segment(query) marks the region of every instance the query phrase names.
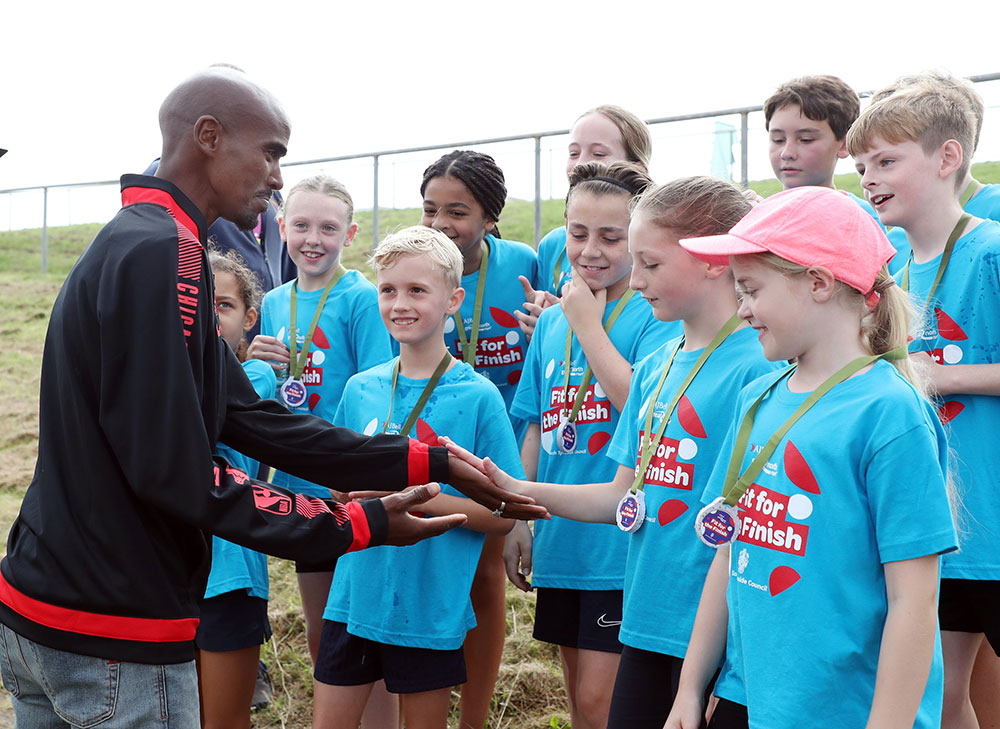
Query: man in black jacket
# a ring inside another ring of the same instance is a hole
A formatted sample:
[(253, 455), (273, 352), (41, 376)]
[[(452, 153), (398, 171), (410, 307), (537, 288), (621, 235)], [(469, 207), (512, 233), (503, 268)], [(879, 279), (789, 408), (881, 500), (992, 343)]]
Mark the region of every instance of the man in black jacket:
[(359, 483), (389, 490), (442, 479), (508, 517), (531, 518), (545, 513), (527, 500), (500, 490), (473, 467), (446, 452), (400, 436), (365, 437), (258, 398), (233, 354), (218, 336), (211, 275), (204, 248), (208, 226), (221, 216), (246, 229), (253, 226), (282, 182), (279, 167), (289, 137), (289, 124), (275, 98), (234, 71), (212, 68), (180, 84), (159, 110), (163, 145), (157, 176), (123, 176), (123, 208), (85, 251), (64, 284), (51, 314), (42, 364), (38, 461), (0, 567), (1, 669), (21, 726), (46, 726), (59, 721), (80, 725), (198, 727), (198, 704), (192, 642), (197, 624), (197, 600), (204, 591), (210, 551), (206, 532), (284, 558), (323, 561), (378, 543), (407, 544), (463, 523), (464, 516), (418, 519), (407, 512), (438, 491), (434, 485), (383, 498), (346, 504), (310, 498), (254, 481), (213, 454), (219, 440), (258, 460), (344, 492)]

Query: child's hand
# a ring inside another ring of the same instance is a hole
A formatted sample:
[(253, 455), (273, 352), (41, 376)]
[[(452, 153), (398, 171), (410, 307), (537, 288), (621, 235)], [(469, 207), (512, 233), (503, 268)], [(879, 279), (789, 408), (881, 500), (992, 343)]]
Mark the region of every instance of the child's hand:
[(664, 725), (664, 729), (698, 729), (705, 726), (704, 708), (699, 697), (690, 698), (679, 692), (674, 701), (672, 708)]
[(946, 366), (937, 363), (928, 352), (910, 353), (910, 359), (921, 378), (925, 381), (932, 396), (945, 396), (952, 393), (946, 383), (945, 372)]
[(526, 312), (515, 310), (514, 315), (519, 320), (521, 329), (528, 341), (530, 341), (537, 323), (538, 318), (543, 310), (559, 302), (559, 298), (546, 290), (535, 290), (525, 276), (521, 275), (519, 277), (525, 296), (524, 308)]
[(257, 359), (267, 361), (277, 372), (289, 367), (290, 357), (288, 347), (280, 340), (271, 336), (257, 335), (248, 347), (247, 354), (248, 359)]
[(607, 292), (605, 288), (593, 293), (586, 283), (582, 282), (579, 277), (575, 277), (563, 286), (562, 305), (564, 314), (571, 327), (578, 332), (588, 325), (601, 326), (607, 299)]
[(526, 522), (518, 521), (510, 532), (505, 536), (503, 555), (507, 574), (512, 584), (522, 591), (529, 592), (533, 589), (527, 577), (531, 572), (533, 536)]
[(536, 505), (533, 499), (518, 491), (525, 483), (512, 478), (488, 459), (481, 459), (443, 435), (437, 440), (449, 450), (449, 483), (465, 495), (494, 512), (495, 516), (521, 520), (546, 519), (550, 518), (548, 511), (544, 507)]

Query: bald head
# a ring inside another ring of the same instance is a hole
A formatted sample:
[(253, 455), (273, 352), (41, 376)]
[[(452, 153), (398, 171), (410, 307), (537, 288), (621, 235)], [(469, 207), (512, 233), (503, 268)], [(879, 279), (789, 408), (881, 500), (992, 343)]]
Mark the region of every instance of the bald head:
[(210, 224), (218, 217), (227, 218), (245, 230), (254, 227), (272, 192), (282, 186), (278, 160), (285, 154), (290, 130), (287, 117), (275, 98), (240, 72), (229, 68), (213, 67), (200, 72), (184, 81), (167, 96), (158, 112), (163, 141), (160, 164), (156, 174), (178, 186), (201, 210)]
[(278, 101), (268, 92), (248, 79), (245, 75), (234, 69), (222, 67), (212, 67), (196, 74), (180, 84), (166, 98), (159, 109), (159, 122), (165, 148), (170, 143), (181, 143), (190, 135), (199, 118), (206, 116), (215, 117), (229, 132), (238, 132), (245, 123), (253, 122), (283, 125), (287, 131), (289, 123)]

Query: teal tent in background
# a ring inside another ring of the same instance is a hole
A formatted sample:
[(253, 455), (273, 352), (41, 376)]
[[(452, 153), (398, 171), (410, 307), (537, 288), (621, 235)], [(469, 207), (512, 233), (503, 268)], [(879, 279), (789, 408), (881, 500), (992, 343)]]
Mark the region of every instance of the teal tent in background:
[(715, 121), (715, 126), (712, 159), (711, 164), (711, 174), (716, 177), (727, 180), (733, 180), (733, 166), (735, 159), (733, 152), (733, 147), (736, 141), (736, 130), (734, 126), (723, 122)]

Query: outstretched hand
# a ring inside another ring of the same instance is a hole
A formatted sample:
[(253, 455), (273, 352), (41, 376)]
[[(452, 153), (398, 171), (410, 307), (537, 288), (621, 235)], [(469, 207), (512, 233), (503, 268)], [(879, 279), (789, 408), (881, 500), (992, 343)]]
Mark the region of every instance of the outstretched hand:
[(423, 518), (412, 515), (410, 511), (440, 493), (440, 484), (433, 483), (413, 487), (401, 492), (388, 495), (381, 499), (388, 518), (388, 528), (385, 545), (403, 546), (413, 544), (423, 539), (439, 535), (455, 527), (461, 526), (466, 523), (467, 517), (463, 514), (454, 514), (446, 516)]
[(441, 436), (438, 441), (449, 449), (449, 483), (468, 497), (492, 510), (502, 517), (522, 520), (545, 519), (550, 518), (546, 508), (536, 505), (533, 499), (515, 491), (518, 482), (500, 469), (488, 459), (484, 461), (446, 437)]

